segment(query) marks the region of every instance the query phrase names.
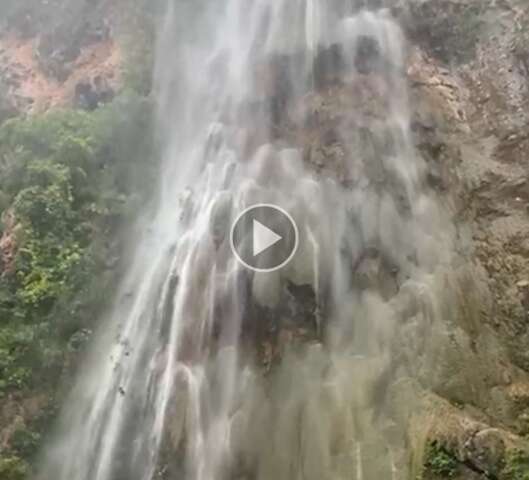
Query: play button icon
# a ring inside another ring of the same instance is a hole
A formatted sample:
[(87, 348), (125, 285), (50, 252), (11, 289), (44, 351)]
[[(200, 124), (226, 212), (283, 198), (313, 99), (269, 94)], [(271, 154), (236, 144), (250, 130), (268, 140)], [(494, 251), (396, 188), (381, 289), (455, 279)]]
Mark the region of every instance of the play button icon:
[(264, 225), (260, 222), (254, 219), (253, 222), (253, 255), (254, 257), (274, 245), (282, 239), (282, 237)]
[(275, 205), (267, 204), (258, 204), (248, 208), (239, 214), (232, 226), (230, 239), (233, 253), (239, 262), (249, 269), (259, 272), (269, 272), (274, 271), (286, 265), (295, 255), (299, 241), (299, 235), (297, 227), (291, 216), (283, 209)]

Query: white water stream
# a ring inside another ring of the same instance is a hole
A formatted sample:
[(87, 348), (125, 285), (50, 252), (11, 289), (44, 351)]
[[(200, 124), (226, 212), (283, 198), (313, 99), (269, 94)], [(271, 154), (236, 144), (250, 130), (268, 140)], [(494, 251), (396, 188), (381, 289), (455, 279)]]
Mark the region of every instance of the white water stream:
[[(38, 477), (43, 480), (149, 480), (157, 478), (196, 480), (247, 479), (266, 480), (383, 479), (406, 478), (406, 414), (411, 405), (398, 399), (398, 383), (408, 375), (406, 368), (410, 349), (403, 347), (400, 325), (407, 324), (409, 334), (431, 322), (436, 306), (428, 300), (428, 284), (438, 266), (447, 260), (438, 206), (423, 187), (423, 171), (410, 137), (403, 34), (388, 11), (353, 11), (344, 0), (228, 0), (197, 3), (193, 15), (176, 0), (168, 12), (159, 39), (156, 79), (161, 133), (166, 140), (157, 216), (146, 227), (114, 306), (96, 339), (82, 375), (65, 408), (56, 441), (49, 450)], [(276, 273), (253, 273), (238, 263), (230, 250), (229, 233), (232, 222), (243, 209), (256, 203), (274, 203), (294, 216), (300, 231), (300, 249), (289, 265)]]

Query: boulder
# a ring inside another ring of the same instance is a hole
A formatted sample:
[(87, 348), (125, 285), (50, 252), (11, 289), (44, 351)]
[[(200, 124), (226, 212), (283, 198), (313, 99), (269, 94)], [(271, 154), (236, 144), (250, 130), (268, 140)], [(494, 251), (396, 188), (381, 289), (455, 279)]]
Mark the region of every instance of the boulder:
[(111, 101), (115, 94), (113, 89), (105, 78), (101, 76), (97, 76), (92, 79), (86, 79), (82, 80), (75, 86), (74, 99), (74, 105), (85, 110), (93, 110), (102, 105)]

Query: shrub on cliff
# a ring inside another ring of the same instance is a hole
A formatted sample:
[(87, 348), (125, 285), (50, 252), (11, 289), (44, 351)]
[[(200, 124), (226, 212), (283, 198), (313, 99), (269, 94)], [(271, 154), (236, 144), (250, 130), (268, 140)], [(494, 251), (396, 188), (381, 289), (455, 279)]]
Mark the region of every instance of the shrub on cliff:
[(139, 207), (153, 183), (154, 165), (150, 160), (150, 106), (143, 98), (125, 94), (106, 107), (90, 113), (71, 110), (50, 112), (41, 116), (7, 121), (0, 129), (0, 190), (5, 198), (4, 204), (15, 219), (16, 228), (4, 228), (4, 235), (14, 235), (16, 248), (12, 268), (3, 272), (0, 278), (0, 394), (11, 389), (29, 388), (53, 378), (63, 363), (67, 345), (72, 336), (89, 329), (114, 277), (112, 239), (128, 213)]

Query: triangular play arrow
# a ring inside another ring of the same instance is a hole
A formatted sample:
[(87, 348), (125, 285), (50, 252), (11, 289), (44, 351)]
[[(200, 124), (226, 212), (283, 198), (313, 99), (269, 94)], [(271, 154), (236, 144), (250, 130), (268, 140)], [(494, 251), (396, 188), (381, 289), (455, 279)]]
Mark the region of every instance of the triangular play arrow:
[(283, 237), (277, 234), (273, 231), (264, 225), (260, 222), (254, 219), (253, 222), (253, 255), (254, 257), (261, 253), (281, 240)]

